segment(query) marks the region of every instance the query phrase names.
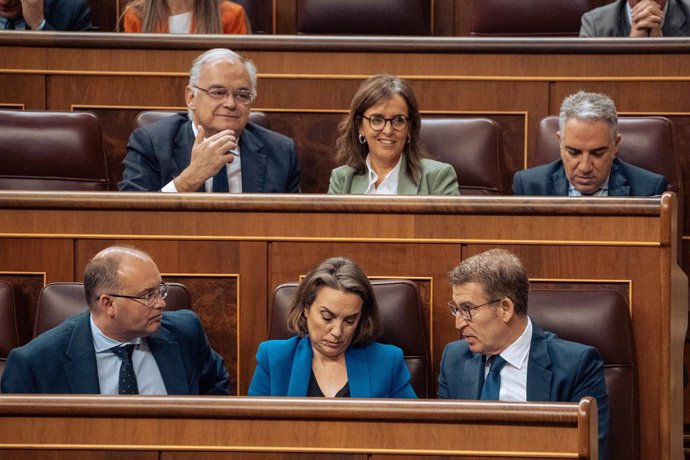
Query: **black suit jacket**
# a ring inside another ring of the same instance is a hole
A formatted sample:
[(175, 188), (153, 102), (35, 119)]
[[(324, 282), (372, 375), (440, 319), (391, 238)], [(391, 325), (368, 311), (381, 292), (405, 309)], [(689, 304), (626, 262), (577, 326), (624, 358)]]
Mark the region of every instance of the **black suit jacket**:
[[(124, 168), (123, 179), (119, 184), (119, 189), (123, 191), (159, 191), (190, 164), (192, 147), (194, 143), (192, 123), (185, 114), (176, 114), (149, 125), (135, 130), (129, 139), (127, 155), (123, 161)], [(240, 136), (239, 143), (241, 156), (242, 190), (246, 193), (280, 193), (299, 192), (300, 170), (298, 159), (292, 139), (249, 122)], [(198, 191), (204, 191), (203, 187)]]
[(43, 30), (80, 31), (84, 31), (88, 30), (92, 27), (91, 18), (91, 11), (85, 0), (44, 0), (44, 16), (46, 23)]
[[(627, 163), (615, 157), (610, 171), (608, 196), (650, 196), (659, 195), (667, 189), (667, 182), (664, 176), (657, 174)], [(515, 173), (513, 180), (513, 191), (515, 195), (548, 196), (568, 196), (569, 183), (565, 174), (562, 160), (558, 160), (551, 163), (519, 171)]]
[[(58, 326), (43, 333), (24, 346), (11, 350), (2, 378), (2, 393), (91, 394), (100, 394), (96, 357), (90, 323), (90, 310), (65, 320)], [(200, 395), (208, 394), (229, 395), (228, 376), (223, 360), (210, 346), (197, 315), (188, 309), (164, 313), (160, 329), (146, 339), (158, 366), (168, 394), (185, 395)]]
[[(581, 37), (628, 37), (631, 29), (626, 10), (627, 0), (617, 0), (616, 2), (597, 8), (586, 13), (582, 16), (580, 33)], [(668, 8), (662, 29), (663, 35), (667, 37), (690, 36), (690, 0), (668, 0)]]

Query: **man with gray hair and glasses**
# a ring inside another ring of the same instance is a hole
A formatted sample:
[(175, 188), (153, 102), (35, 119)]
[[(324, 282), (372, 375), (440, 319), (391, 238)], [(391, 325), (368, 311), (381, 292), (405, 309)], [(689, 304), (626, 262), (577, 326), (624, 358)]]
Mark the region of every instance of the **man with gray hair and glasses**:
[(608, 398), (602, 357), (595, 348), (581, 344), (560, 339), (554, 334), (543, 330), (529, 318), (527, 313), (529, 281), (522, 263), (514, 254), (502, 249), (492, 249), (464, 260), (449, 273), (453, 299), (448, 305), (462, 339), (448, 344), (442, 354), (438, 384), (438, 397), (445, 399), (519, 401), (544, 401), (577, 402), (584, 396), (596, 397), (598, 406), (599, 458), (606, 459), (609, 418)]
[(43, 333), (24, 346), (14, 349), (9, 353), (1, 384), (2, 393), (84, 394), (209, 395), (229, 395), (228, 376), (223, 360), (210, 346), (197, 315), (188, 309), (163, 313), (168, 286), (162, 282), (160, 272), (149, 255), (135, 248), (112, 246), (101, 251), (88, 262), (84, 274), (84, 287), (88, 310), (66, 320), (58, 326)]
[(615, 104), (611, 98), (603, 94), (580, 91), (565, 98), (560, 109), (558, 138), (559, 142), (561, 159), (548, 164), (519, 171), (513, 177), (513, 190), (515, 195), (560, 196), (650, 196), (659, 195), (667, 189), (666, 177), (627, 163), (616, 157), (621, 143), (621, 136), (618, 132), (618, 119)]
[(121, 191), (205, 192), (286, 193), (300, 191), (300, 168), (293, 140), (249, 121), (251, 106), (256, 97), (257, 69), (251, 61), (228, 49), (217, 48), (203, 53), (193, 62), (185, 95), (188, 114), (174, 114), (150, 125), (135, 130), (129, 140), (124, 165), (123, 180), (118, 184)]

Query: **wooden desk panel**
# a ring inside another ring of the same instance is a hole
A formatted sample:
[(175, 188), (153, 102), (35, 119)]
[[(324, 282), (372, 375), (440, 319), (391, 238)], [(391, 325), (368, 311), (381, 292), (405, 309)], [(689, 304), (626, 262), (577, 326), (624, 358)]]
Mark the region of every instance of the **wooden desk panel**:
[[(150, 252), (164, 275), (174, 278), (189, 277), (202, 280), (217, 298), (231, 299), (222, 309), (207, 299), (193, 299), (194, 306), (208, 330), (211, 343), (220, 348), (236, 383), (236, 394), (245, 395), (255, 366), (254, 355), (259, 343), (267, 338), (268, 303), (275, 285), (296, 280), (324, 258), (338, 254), (354, 258), (372, 277), (398, 277), (418, 281), (424, 290), (435, 379), (443, 346), (458, 337), (445, 305), (450, 295), (446, 272), (461, 259), (491, 247), (505, 247), (521, 256), (531, 278), (569, 285), (579, 283), (628, 286), (639, 373), (641, 458), (673, 458), (682, 448), (682, 353), (687, 321), (687, 279), (676, 263), (675, 195), (632, 199), (598, 198), (443, 197), (287, 195), (255, 195), (221, 196), (204, 194), (0, 192), (0, 277), (45, 264), (47, 281), (80, 279), (86, 261), (102, 248), (115, 243), (131, 244)], [(47, 262), (53, 260), (73, 260), (73, 271)], [(223, 296), (227, 278), (238, 284), (237, 291)], [(30, 264), (23, 255), (39, 248), (40, 258)], [(236, 330), (228, 335), (227, 325), (236, 324)]]
[[(449, 401), (359, 400), (355, 399), (331, 400), (319, 398), (122, 397), (0, 396), (0, 419), (4, 427), (0, 432), (0, 454), (11, 453), (13, 449), (23, 449), (28, 458), (44, 458), (45, 452), (58, 453), (64, 450), (95, 451), (98, 459), (101, 451), (158, 451), (163, 458), (178, 459), (196, 452), (223, 452), (223, 458), (244, 458), (247, 453), (257, 455), (274, 454), (276, 458), (303, 458), (300, 453), (319, 454), (341, 454), (340, 458), (361, 459), (368, 454), (420, 455), (493, 457), (500, 455), (516, 458), (597, 458), (596, 401), (587, 397), (578, 403), (482, 403)], [(216, 454), (198, 457), (194, 458), (218, 458)]]

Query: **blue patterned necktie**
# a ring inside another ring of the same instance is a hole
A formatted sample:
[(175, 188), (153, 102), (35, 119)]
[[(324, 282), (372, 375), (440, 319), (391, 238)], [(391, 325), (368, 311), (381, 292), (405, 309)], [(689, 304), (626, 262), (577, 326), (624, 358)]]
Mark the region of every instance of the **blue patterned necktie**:
[(118, 388), (118, 394), (139, 394), (137, 382), (132, 360), (132, 355), (135, 345), (133, 344), (129, 344), (122, 346), (114, 347), (109, 350), (122, 359), (119, 375)]
[(212, 184), (212, 192), (229, 192), (229, 188), (226, 165), (223, 165), (219, 172), (214, 176)]
[(490, 358), (490, 369), (485, 379), (480, 398), (482, 400), (498, 400), (500, 391), (501, 384), (500, 373), (506, 362), (500, 355), (495, 355)]

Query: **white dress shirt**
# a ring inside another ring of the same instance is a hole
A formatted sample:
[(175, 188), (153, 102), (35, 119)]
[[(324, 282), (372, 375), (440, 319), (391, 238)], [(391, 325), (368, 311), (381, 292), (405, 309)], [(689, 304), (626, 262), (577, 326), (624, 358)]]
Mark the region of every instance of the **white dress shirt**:
[[(528, 316), (528, 321), (525, 329), (518, 339), (503, 351), (499, 355), (507, 362), (500, 372), (501, 382), (499, 400), (504, 401), (527, 401), (527, 377), (528, 361), (533, 328), (531, 321)], [(485, 378), (489, 371), (489, 359), (485, 367)]]
[(375, 171), (373, 170), (369, 156), (367, 156), (365, 160), (368, 171), (368, 187), (364, 194), (397, 194), (402, 155), (396, 165), (385, 177), (380, 184), (376, 188), (376, 183), (379, 178)]

